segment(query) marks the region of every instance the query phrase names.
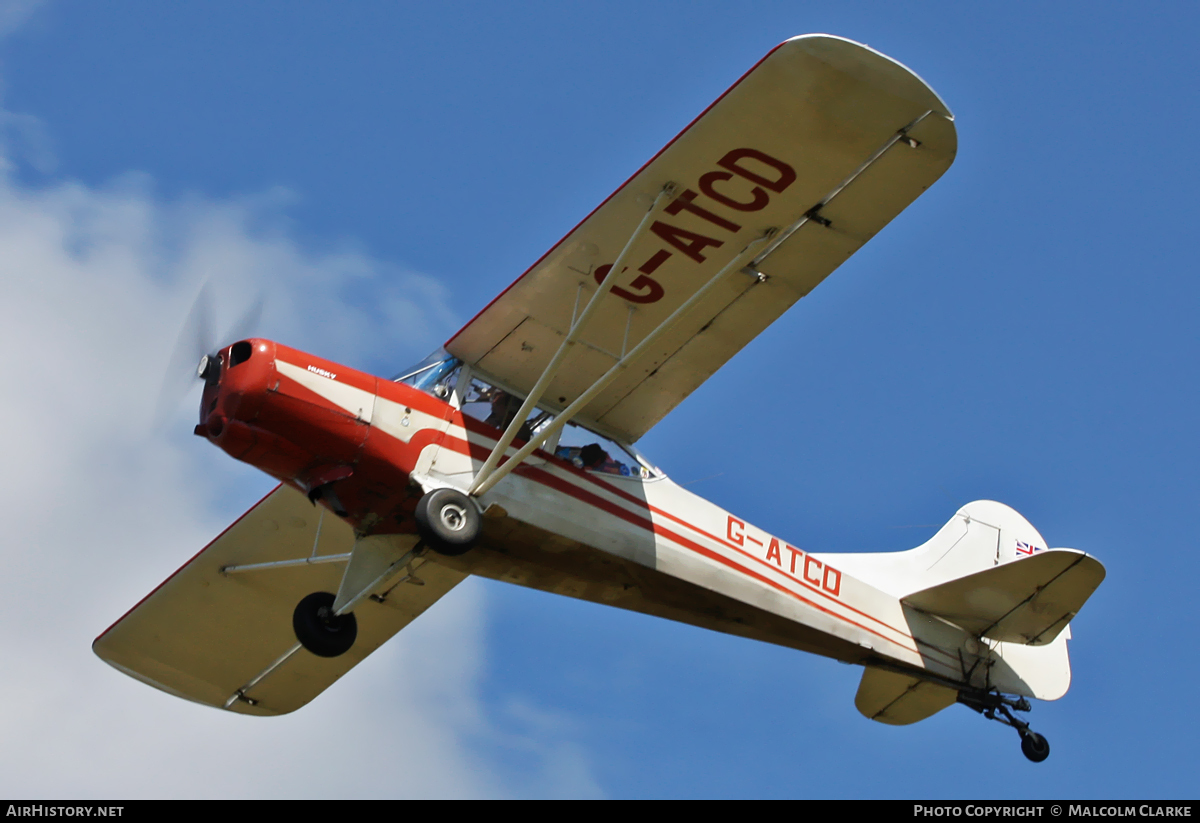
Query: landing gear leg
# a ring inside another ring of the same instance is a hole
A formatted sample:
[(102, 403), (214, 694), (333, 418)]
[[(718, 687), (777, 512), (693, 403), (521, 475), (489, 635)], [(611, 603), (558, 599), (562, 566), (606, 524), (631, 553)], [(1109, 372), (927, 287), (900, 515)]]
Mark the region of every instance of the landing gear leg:
[(1048, 742), (1044, 736), (1031, 730), (1029, 723), (1013, 715), (1011, 711), (1026, 712), (1032, 710), (1029, 702), (1023, 698), (1014, 699), (990, 692), (960, 692), (958, 698), (959, 702), (984, 715), (987, 719), (996, 721), (1014, 728), (1020, 737), (1022, 753), (1032, 762), (1042, 762), (1049, 756), (1050, 750)]

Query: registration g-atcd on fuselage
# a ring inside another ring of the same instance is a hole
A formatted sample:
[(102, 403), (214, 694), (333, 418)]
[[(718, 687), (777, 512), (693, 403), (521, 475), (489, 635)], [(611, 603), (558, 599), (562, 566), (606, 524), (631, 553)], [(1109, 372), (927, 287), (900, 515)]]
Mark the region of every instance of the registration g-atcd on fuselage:
[(912, 724), (958, 701), (1016, 729), (1029, 759), (1045, 759), (1048, 743), (1015, 713), (1029, 710), (1028, 698), (1057, 699), (1069, 688), (1068, 624), (1104, 577), (1102, 564), (1079, 550), (1053, 549), (1021, 515), (996, 501), (970, 502), (918, 549), (886, 554), (809, 554), (676, 485), (632, 446), (648, 429), (936, 181), (951, 164), (957, 147), (953, 117), (941, 99), (908, 68), (854, 41), (814, 34), (778, 45), (429, 359), (395, 380), (383, 380), (265, 339), (244, 339), (204, 357), (198, 371), (205, 384), (197, 434), (282, 483), (95, 641), (95, 652), (115, 667), (155, 687), (200, 703), (248, 714), (281, 715), (304, 705), (469, 575), (476, 574), (808, 651), (866, 667), (855, 703), (864, 716), (887, 724)]

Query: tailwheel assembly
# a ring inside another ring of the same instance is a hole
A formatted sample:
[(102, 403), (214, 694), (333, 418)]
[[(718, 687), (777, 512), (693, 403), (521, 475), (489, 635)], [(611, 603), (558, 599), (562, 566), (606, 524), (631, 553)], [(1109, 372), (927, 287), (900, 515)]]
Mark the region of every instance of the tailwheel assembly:
[(296, 637), (304, 648), (316, 655), (328, 658), (339, 657), (354, 645), (357, 633), (356, 619), (352, 613), (337, 615), (333, 609), (336, 595), (326, 592), (315, 592), (302, 599), (293, 613), (293, 626)]
[(1038, 733), (1030, 731), (1027, 728), (1021, 736), (1021, 747), (1022, 751), (1028, 759), (1034, 762), (1040, 762), (1046, 759), (1049, 755), (1050, 748), (1048, 742), (1045, 737)]
[(439, 488), (425, 494), (418, 503), (414, 513), (422, 540), (435, 551), (446, 556), (455, 556), (463, 554), (473, 546), (480, 533), (482, 518), (478, 507), (474, 500), (462, 492), (448, 488)]
[(1045, 737), (1031, 730), (1029, 723), (1013, 715), (1012, 711), (1027, 712), (1032, 709), (1026, 698), (1010, 698), (993, 692), (960, 692), (958, 698), (959, 702), (984, 715), (987, 719), (996, 721), (1014, 728), (1019, 735), (1022, 753), (1032, 762), (1042, 762), (1049, 756), (1050, 746)]

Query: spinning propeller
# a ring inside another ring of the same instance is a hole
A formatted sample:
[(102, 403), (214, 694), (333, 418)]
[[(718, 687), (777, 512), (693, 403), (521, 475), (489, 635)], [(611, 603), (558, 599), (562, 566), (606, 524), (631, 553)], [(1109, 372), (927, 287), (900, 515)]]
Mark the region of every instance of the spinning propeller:
[(250, 336), (260, 322), (264, 305), (263, 295), (257, 296), (235, 324), (230, 327), (227, 333), (219, 337), (214, 319), (213, 297), (211, 284), (206, 281), (201, 288), (182, 325), (162, 382), (155, 418), (156, 428), (163, 429), (198, 379), (209, 385), (214, 384), (220, 376), (219, 341), (234, 342)]

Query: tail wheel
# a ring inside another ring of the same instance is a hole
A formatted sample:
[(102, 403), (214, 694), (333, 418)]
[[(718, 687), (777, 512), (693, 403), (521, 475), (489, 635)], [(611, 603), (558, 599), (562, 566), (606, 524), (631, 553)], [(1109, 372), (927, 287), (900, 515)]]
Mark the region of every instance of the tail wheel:
[(1048, 758), (1050, 751), (1049, 744), (1045, 737), (1031, 730), (1027, 721), (1014, 716), (1013, 712), (1027, 712), (1032, 710), (1028, 700), (1023, 697), (1012, 697), (997, 693), (974, 690), (975, 691), (960, 691), (957, 700), (990, 720), (996, 721), (1015, 729), (1020, 736), (1022, 753), (1032, 762), (1042, 762)]
[(451, 556), (461, 555), (470, 549), (477, 539), (481, 529), (481, 515), (475, 502), (465, 494), (453, 489), (443, 488), (426, 493), (417, 504), (415, 515), (419, 532), (424, 542), (440, 554)]
[(353, 646), (357, 633), (356, 619), (352, 613), (336, 615), (333, 610), (336, 595), (326, 592), (315, 592), (300, 600), (293, 614), (293, 626), (296, 637), (303, 647), (314, 654), (322, 657), (331, 658), (342, 655)]
[(1045, 737), (1038, 733), (1030, 731), (1022, 735), (1021, 740), (1021, 748), (1023, 753), (1030, 761), (1037, 762), (1042, 762), (1049, 756), (1050, 750), (1049, 744)]

